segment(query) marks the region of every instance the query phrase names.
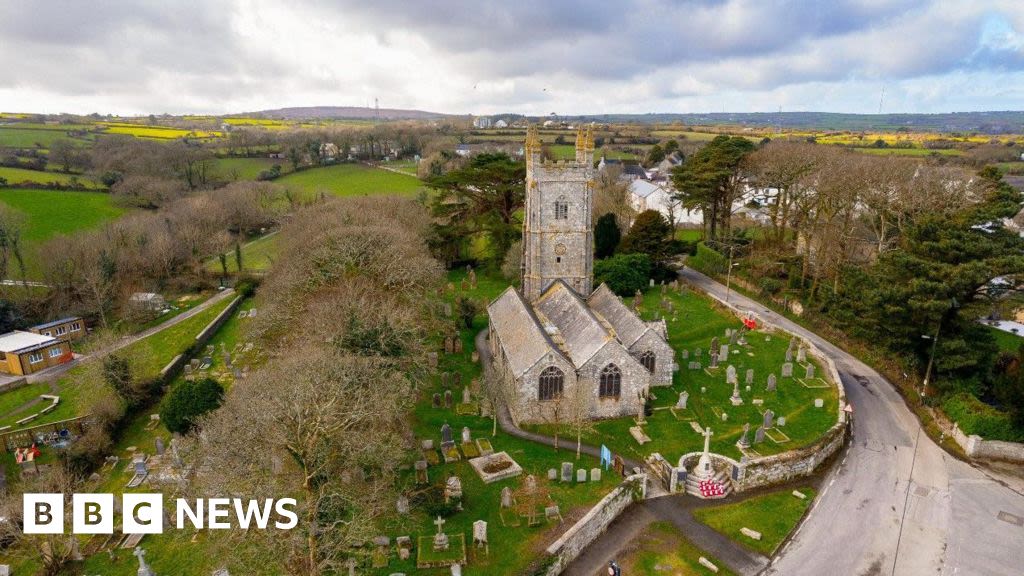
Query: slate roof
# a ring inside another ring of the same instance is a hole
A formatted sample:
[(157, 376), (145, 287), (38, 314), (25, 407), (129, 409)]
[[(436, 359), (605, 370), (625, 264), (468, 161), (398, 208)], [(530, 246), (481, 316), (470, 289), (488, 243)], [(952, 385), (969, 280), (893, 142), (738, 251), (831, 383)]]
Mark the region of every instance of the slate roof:
[(542, 328), (539, 320), (516, 289), (509, 287), (488, 306), (488, 314), (494, 329), (498, 334), (501, 345), (508, 362), (509, 369), (515, 377), (519, 377), (549, 353), (559, 353), (552, 341)]
[(550, 286), (535, 303), (538, 312), (556, 328), (563, 344), (563, 349), (576, 368), (581, 367), (609, 341), (615, 338), (611, 325), (595, 314), (576, 292), (559, 280)]
[(642, 198), (646, 198), (662, 188), (661, 187), (646, 180), (637, 179), (630, 182), (630, 192), (635, 196)]
[(78, 320), (81, 320), (81, 317), (76, 316), (72, 316), (37, 325), (30, 328), (33, 330), (41, 330), (63, 324)]
[(620, 342), (627, 348), (631, 346), (642, 337), (649, 327), (613, 293), (603, 282), (589, 297), (587, 303), (592, 309), (603, 317), (613, 328)]

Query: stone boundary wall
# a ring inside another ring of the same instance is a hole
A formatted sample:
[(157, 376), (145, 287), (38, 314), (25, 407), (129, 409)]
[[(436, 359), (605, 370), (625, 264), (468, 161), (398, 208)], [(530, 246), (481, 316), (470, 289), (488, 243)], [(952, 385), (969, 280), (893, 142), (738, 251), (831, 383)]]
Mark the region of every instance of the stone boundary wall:
[(608, 525), (635, 501), (642, 500), (646, 495), (647, 474), (632, 474), (587, 512), (585, 516), (572, 526), (557, 540), (548, 547), (546, 552), (555, 558), (543, 573), (547, 576), (557, 576), (578, 556), (582, 550), (604, 532)]
[(1024, 443), (1019, 443), (1004, 441), (985, 440), (977, 435), (967, 435), (955, 424), (949, 434), (970, 458), (1001, 460), (1013, 462), (1024, 462)]
[[(749, 460), (741, 463), (734, 471), (733, 477), (734, 487), (738, 492), (762, 486), (780, 483), (796, 477), (812, 474), (819, 464), (825, 461), (841, 448), (845, 440), (848, 428), (848, 415), (844, 410), (846, 403), (845, 389), (834, 361), (814, 345), (800, 336), (792, 335), (797, 337), (801, 345), (807, 348), (809, 354), (825, 366), (831, 381), (836, 387), (838, 397), (837, 408), (837, 422), (820, 438), (812, 445), (778, 454)], [(763, 326), (786, 334), (790, 333), (762, 318), (754, 312), (746, 312), (712, 294), (705, 293), (711, 298), (741, 317), (749, 315), (757, 316)]]
[(200, 347), (204, 345), (231, 316), (237, 309), (243, 299), (243, 295), (237, 295), (224, 310), (213, 319), (196, 337), (193, 345), (170, 361), (160, 372), (159, 381), (161, 385), (168, 385), (173, 378), (183, 367), (190, 357), (198, 351)]
[(20, 388), (28, 384), (27, 378), (21, 377), (14, 380), (1, 384), (0, 385), (0, 393), (4, 393)]

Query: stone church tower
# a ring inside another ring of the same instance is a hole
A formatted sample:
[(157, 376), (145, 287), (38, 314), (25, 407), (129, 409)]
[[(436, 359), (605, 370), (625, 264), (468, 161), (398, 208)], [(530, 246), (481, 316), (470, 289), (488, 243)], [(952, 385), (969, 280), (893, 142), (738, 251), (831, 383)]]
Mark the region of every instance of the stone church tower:
[(593, 289), (593, 240), (592, 219), (594, 176), (593, 158), (594, 142), (592, 127), (577, 129), (575, 161), (544, 162), (542, 157), (541, 142), (536, 127), (529, 127), (525, 147), (527, 172), (524, 227), (523, 234), (523, 266), (522, 293), (529, 302), (535, 301), (555, 281), (561, 279), (583, 297), (589, 296)]

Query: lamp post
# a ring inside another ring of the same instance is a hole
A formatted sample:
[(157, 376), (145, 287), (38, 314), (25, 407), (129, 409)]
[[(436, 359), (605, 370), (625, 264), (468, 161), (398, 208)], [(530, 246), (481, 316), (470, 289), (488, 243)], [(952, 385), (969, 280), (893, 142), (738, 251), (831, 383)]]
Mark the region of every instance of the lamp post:
[(738, 264), (733, 262), (733, 256), (734, 246), (730, 245), (729, 250), (729, 262), (727, 272), (727, 289), (726, 302), (729, 302), (730, 297), (731, 293), (731, 271), (734, 266)]
[[(935, 356), (943, 320), (944, 312), (937, 324), (934, 336), (926, 335), (920, 336), (924, 339), (932, 339), (932, 344), (930, 354), (922, 387), (920, 394), (923, 399), (926, 396), (927, 388), (931, 380), (931, 374), (933, 369)], [(957, 299), (951, 298), (949, 311), (958, 307)]]

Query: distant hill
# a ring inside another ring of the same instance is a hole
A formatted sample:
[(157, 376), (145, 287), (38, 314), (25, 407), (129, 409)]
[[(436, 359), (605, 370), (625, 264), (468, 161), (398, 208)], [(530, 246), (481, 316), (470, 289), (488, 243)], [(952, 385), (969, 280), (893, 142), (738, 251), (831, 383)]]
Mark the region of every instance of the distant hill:
[(258, 116), (275, 119), (296, 120), (335, 119), (375, 119), (378, 114), (381, 119), (391, 120), (404, 119), (414, 119), (419, 120), (441, 118), (447, 115), (428, 111), (382, 108), (378, 111), (373, 108), (349, 106), (312, 106), (310, 107), (293, 107), (268, 110), (244, 114), (243, 116)]
[(974, 132), (989, 134), (1015, 134), (1024, 133), (1024, 111), (986, 111), (982, 112), (961, 112), (934, 114), (858, 114), (815, 112), (747, 113), (727, 113), (682, 114), (670, 113), (627, 114), (613, 114), (578, 116), (569, 116), (564, 119), (617, 123), (637, 122), (642, 123), (671, 123), (676, 122), (694, 125), (742, 125), (754, 127), (769, 127), (864, 131), (875, 130), (896, 130), (901, 128), (911, 131)]

